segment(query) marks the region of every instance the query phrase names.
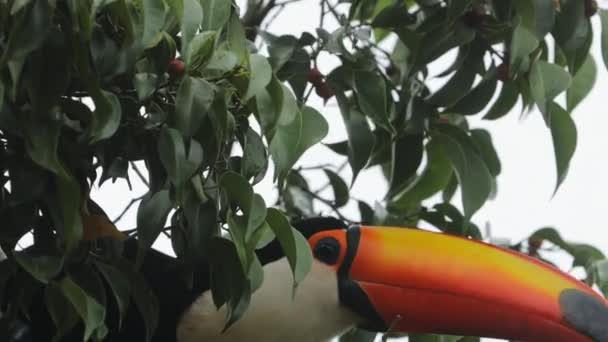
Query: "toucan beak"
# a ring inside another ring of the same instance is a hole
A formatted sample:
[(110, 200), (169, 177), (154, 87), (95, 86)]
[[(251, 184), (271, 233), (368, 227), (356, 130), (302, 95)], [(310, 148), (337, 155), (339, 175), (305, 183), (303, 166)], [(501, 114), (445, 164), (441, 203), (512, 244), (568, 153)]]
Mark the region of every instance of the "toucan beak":
[(540, 261), (515, 252), (468, 239), (414, 229), (375, 227), (360, 227), (347, 230), (346, 242), (350, 244), (342, 266), (348, 267), (342, 270), (349, 283), (356, 284), (386, 328), (396, 331), (490, 337), (532, 342), (547, 341), (589, 342), (606, 336), (608, 328), (598, 326), (598, 315), (608, 316), (608, 302), (582, 282)]

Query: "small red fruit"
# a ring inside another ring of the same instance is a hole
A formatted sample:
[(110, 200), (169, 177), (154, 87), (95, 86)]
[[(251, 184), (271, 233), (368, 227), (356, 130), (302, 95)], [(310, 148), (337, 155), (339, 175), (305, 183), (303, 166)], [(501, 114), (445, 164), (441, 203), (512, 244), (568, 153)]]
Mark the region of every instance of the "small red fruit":
[(504, 62), (497, 67), (497, 77), (499, 80), (504, 82), (509, 80), (510, 78), (510, 67), (508, 63)]
[(597, 13), (598, 9), (598, 5), (596, 0), (586, 0), (584, 1), (585, 7), (585, 13), (586, 17), (590, 17), (594, 16)]
[(326, 82), (322, 82), (315, 84), (315, 91), (317, 95), (323, 99), (325, 103), (332, 97), (335, 95), (335, 90)]
[(528, 251), (530, 256), (531, 254), (532, 256), (537, 255), (538, 251), (542, 246), (543, 242), (543, 239), (535, 238), (531, 238), (528, 241), (529, 251)]
[(323, 79), (324, 77), (322, 73), (316, 68), (311, 68), (313, 69), (310, 69), (307, 75), (307, 81), (312, 84), (316, 86), (317, 85), (323, 83)]
[(182, 75), (185, 71), (185, 66), (184, 62), (178, 59), (172, 59), (169, 64), (168, 66), (168, 70), (169, 74), (174, 75)]

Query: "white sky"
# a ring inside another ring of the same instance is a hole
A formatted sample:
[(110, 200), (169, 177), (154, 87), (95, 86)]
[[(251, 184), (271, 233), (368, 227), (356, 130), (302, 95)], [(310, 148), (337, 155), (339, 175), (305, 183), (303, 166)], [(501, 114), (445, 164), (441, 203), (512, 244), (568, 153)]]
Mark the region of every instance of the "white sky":
[[(574, 117), (578, 130), (578, 144), (576, 153), (572, 161), (569, 174), (556, 196), (552, 197), (556, 177), (552, 144), (549, 132), (538, 112), (534, 112), (521, 122), (518, 111), (495, 122), (485, 122), (476, 117), (471, 119), (471, 126), (485, 128), (491, 131), (503, 168), (498, 180), (499, 188), (497, 198), (485, 205), (472, 219), (482, 227), (490, 221), (494, 237), (507, 237), (515, 241), (525, 238), (536, 229), (547, 226), (553, 226), (559, 229), (565, 239), (580, 242), (592, 243), (608, 254), (608, 231), (605, 217), (608, 212), (607, 192), (608, 188), (608, 81), (597, 38), (593, 48), (599, 71), (597, 83), (591, 94), (576, 110)], [(318, 1), (303, 1), (291, 5), (276, 19), (270, 30), (274, 33), (299, 35), (303, 31), (314, 32), (318, 24)], [(134, 194), (125, 192), (125, 181), (118, 181), (114, 187), (109, 182), (93, 196), (114, 219), (130, 199), (144, 193), (146, 189), (133, 176)], [(351, 191), (355, 198), (366, 198), (369, 203), (383, 199), (387, 186), (377, 168), (362, 173)], [(342, 141), (346, 136), (341, 117), (335, 102), (331, 101), (324, 107), (319, 98), (313, 98), (312, 105), (324, 114), (330, 125), (330, 133), (324, 142)], [(307, 152), (299, 163), (306, 165), (317, 165), (327, 163), (340, 164), (343, 160), (323, 146), (318, 146)], [(276, 197), (270, 177), (256, 187), (256, 191), (263, 195), (268, 205), (272, 205)], [(118, 225), (123, 229), (135, 227), (135, 206)], [(334, 58), (325, 56), (321, 61), (320, 70), (326, 74), (337, 64)], [(345, 212), (348, 217), (358, 218), (356, 203), (351, 203)], [(313, 179), (312, 184), (321, 185), (327, 181), (320, 173), (318, 179)], [(156, 243), (161, 249), (166, 250), (171, 244), (167, 241)], [(562, 257), (559, 264), (567, 267), (567, 260)], [(594, 20), (595, 28), (599, 28), (597, 16)], [(343, 175), (349, 175), (350, 170), (345, 170)]]

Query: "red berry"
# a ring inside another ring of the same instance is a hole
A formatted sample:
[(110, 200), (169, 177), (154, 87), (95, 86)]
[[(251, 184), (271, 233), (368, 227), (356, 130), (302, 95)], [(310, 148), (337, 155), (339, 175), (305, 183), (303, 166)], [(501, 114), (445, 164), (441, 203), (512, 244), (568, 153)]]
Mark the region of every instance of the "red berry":
[(169, 74), (174, 75), (182, 75), (185, 71), (185, 66), (184, 62), (178, 59), (174, 59), (172, 60), (171, 60), (168, 66), (168, 70)]
[(586, 0), (584, 1), (585, 7), (585, 13), (586, 17), (590, 17), (594, 16), (597, 12), (598, 8), (598, 5), (596, 0)]
[(315, 90), (316, 94), (320, 97), (326, 102), (332, 97), (335, 95), (335, 91), (328, 83), (324, 82), (320, 82), (320, 83), (315, 84)]
[(529, 254), (530, 255), (537, 255), (538, 251), (542, 246), (543, 242), (543, 239), (535, 238), (530, 238), (529, 240), (528, 238)]
[(441, 114), (437, 120), (437, 122), (440, 124), (450, 124), (450, 120), (448, 116), (442, 115)]
[(497, 76), (499, 80), (504, 82), (509, 80), (510, 78), (510, 67), (508, 63), (504, 62), (497, 67)]
[(315, 85), (322, 83), (324, 77), (322, 73), (316, 68), (311, 68), (313, 69), (310, 69), (307, 75), (307, 81), (312, 84)]

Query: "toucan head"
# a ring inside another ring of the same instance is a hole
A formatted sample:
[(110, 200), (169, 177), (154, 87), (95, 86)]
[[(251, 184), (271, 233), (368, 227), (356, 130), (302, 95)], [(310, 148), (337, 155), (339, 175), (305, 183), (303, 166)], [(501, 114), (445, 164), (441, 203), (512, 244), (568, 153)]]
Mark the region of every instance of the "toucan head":
[(298, 227), (308, 238), (315, 261), (335, 271), (340, 304), (358, 315), (361, 319), (358, 323), (361, 328), (380, 332), (390, 330), (394, 332), (427, 333), (490, 337), (532, 342), (547, 341), (566, 341), (573, 342), (608, 341), (608, 302), (584, 283), (540, 261), (516, 252), (469, 239), (415, 229), (387, 227), (355, 226), (347, 228), (338, 220), (327, 219), (323, 221), (308, 221), (309, 227)]

